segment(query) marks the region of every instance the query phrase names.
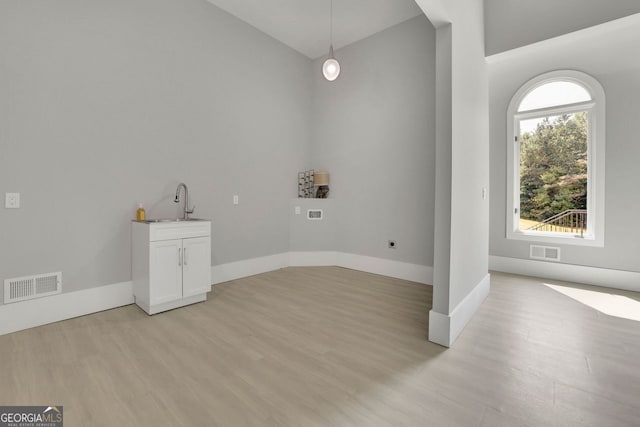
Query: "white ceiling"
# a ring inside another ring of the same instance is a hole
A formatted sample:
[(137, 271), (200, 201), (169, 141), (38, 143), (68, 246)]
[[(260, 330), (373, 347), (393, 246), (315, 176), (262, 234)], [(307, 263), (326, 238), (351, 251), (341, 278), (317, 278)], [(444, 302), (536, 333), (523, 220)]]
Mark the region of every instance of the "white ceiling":
[[(327, 55), (329, 47), (330, 9), (330, 0), (207, 0), (213, 4), (312, 59)], [(414, 0), (333, 0), (333, 44), (336, 49), (360, 40), (423, 13)]]

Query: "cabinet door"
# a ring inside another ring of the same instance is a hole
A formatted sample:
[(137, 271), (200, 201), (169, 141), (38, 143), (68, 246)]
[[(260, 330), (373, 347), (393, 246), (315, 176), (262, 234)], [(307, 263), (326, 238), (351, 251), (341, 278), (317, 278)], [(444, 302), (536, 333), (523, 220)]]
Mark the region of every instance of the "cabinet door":
[(182, 246), (182, 240), (169, 240), (165, 241), (150, 242), (150, 304), (153, 305), (177, 300), (182, 298), (182, 268), (181, 264)]
[(197, 238), (183, 239), (184, 260), (183, 265), (183, 296), (187, 297), (208, 292), (211, 290), (211, 241), (210, 237), (201, 237)]

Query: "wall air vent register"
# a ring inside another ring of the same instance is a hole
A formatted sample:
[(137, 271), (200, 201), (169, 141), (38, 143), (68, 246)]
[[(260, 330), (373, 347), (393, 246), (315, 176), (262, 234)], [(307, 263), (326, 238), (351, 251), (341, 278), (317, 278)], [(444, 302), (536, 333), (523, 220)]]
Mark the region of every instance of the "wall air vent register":
[(4, 303), (6, 304), (47, 296), (61, 293), (62, 277), (62, 273), (58, 272), (8, 279), (4, 280)]
[(535, 259), (550, 261), (560, 261), (560, 247), (543, 246), (535, 245), (530, 245), (530, 258)]

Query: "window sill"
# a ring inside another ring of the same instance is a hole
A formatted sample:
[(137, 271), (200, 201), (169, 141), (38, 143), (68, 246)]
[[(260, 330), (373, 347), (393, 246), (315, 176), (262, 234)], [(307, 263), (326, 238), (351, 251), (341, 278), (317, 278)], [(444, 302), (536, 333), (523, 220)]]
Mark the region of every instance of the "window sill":
[(507, 240), (522, 240), (526, 241), (547, 243), (559, 245), (569, 245), (593, 247), (604, 247), (604, 242), (602, 238), (598, 239), (590, 235), (583, 237), (575, 235), (565, 235), (565, 233), (550, 233), (530, 232), (515, 231), (511, 232), (507, 232)]

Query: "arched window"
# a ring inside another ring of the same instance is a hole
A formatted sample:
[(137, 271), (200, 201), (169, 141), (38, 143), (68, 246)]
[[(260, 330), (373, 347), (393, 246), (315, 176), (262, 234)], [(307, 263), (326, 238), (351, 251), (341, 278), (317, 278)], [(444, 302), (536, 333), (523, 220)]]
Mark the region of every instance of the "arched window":
[(581, 72), (565, 70), (547, 73), (534, 78), (522, 86), (513, 97), (508, 109), (508, 150), (507, 238), (546, 242), (604, 246), (604, 190), (605, 96), (601, 85), (592, 77)]

